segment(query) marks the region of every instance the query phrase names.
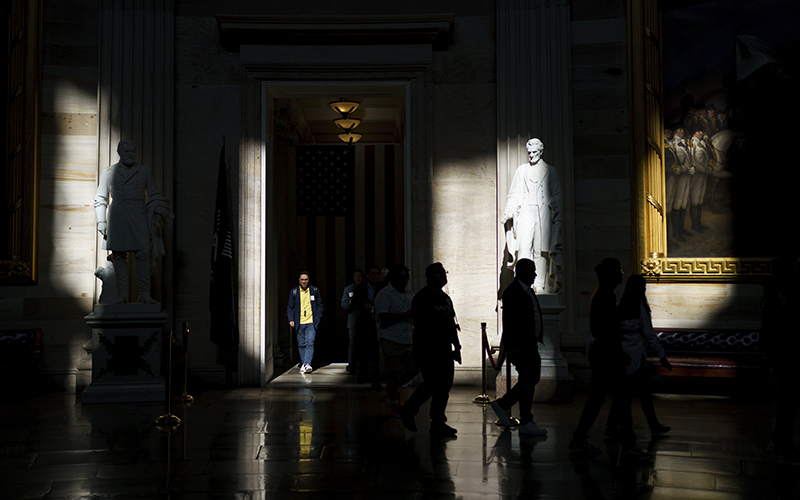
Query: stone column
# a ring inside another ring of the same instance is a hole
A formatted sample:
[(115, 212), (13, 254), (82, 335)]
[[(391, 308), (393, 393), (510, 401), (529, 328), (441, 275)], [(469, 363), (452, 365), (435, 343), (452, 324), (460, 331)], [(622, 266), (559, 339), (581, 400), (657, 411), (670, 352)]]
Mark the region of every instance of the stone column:
[[(558, 170), (562, 187), (564, 218), (562, 229), (564, 246), (562, 288), (559, 295), (538, 295), (544, 314), (546, 345), (540, 351), (543, 358), (542, 381), (537, 388), (537, 401), (549, 394), (554, 397), (569, 387), (567, 366), (560, 351), (560, 340), (565, 331), (575, 331), (573, 315), (562, 315), (561, 311), (574, 309), (574, 265), (572, 151), (572, 140), (570, 106), (570, 59), (569, 2), (565, 0), (497, 0), (497, 248), (498, 290), (502, 290), (513, 278), (502, 263), (505, 247), (504, 228), (500, 221), (515, 168), (528, 161), (525, 144), (532, 136), (541, 139), (545, 145), (543, 159)], [(505, 391), (505, 382), (502, 373), (497, 382), (498, 391)], [(542, 390), (547, 383), (546, 379), (553, 380), (553, 390)], [(497, 331), (501, 331), (500, 310), (498, 306)], [(561, 389), (554, 388), (561, 383)]]

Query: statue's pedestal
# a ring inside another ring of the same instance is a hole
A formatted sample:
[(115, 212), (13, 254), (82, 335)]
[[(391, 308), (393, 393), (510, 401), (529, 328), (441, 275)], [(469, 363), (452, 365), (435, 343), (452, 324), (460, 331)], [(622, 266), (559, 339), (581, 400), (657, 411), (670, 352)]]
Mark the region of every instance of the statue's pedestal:
[[(573, 394), (573, 381), (568, 369), (568, 365), (560, 350), (560, 328), (561, 314), (565, 308), (560, 302), (558, 294), (536, 294), (542, 310), (544, 345), (539, 344), (539, 353), (542, 359), (541, 380), (537, 385), (534, 397), (534, 402), (550, 402), (565, 403), (572, 402)], [(496, 378), (496, 398), (502, 397), (506, 391), (506, 365), (504, 365)], [(511, 364), (511, 386), (515, 385), (517, 378), (516, 369)]]
[(81, 395), (82, 403), (112, 403), (163, 402), (165, 398), (165, 388), (160, 379), (160, 360), (161, 328), (169, 316), (160, 310), (160, 304), (121, 304), (117, 305), (101, 304), (94, 307), (94, 312), (85, 317), (86, 322), (92, 329), (92, 382)]

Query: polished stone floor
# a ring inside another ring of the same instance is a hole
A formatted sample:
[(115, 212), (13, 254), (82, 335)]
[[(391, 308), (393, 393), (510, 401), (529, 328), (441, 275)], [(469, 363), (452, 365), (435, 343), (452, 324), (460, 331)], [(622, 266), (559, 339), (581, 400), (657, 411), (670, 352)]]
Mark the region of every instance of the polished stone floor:
[(651, 463), (630, 463), (620, 459), (618, 446), (602, 437), (602, 426), (595, 425), (590, 440), (604, 451), (590, 460), (570, 453), (567, 446), (586, 396), (578, 393), (574, 405), (535, 404), (534, 411), (538, 423), (550, 432), (546, 438), (521, 438), (517, 432), (498, 428), (492, 409), (471, 403), (478, 392), (474, 387), (454, 387), (448, 408), (449, 423), (458, 430), (458, 437), (439, 441), (429, 436), (425, 405), (417, 420), (419, 432), (406, 432), (398, 419), (389, 417), (385, 394), (356, 384), (338, 364), (301, 376), (296, 367), (264, 388), (200, 392), (192, 405), (175, 404), (172, 410), (183, 422), (172, 430), (160, 429), (152, 422), (163, 412), (163, 405), (83, 405), (75, 395), (63, 393), (0, 403), (0, 498), (115, 499), (454, 499), (800, 499), (800, 468), (779, 464), (765, 452), (775, 406), (768, 396), (752, 396), (747, 399), (663, 397), (655, 401), (659, 418), (673, 430), (659, 439), (651, 440), (640, 410), (635, 407), (634, 416), (640, 446), (656, 456)]

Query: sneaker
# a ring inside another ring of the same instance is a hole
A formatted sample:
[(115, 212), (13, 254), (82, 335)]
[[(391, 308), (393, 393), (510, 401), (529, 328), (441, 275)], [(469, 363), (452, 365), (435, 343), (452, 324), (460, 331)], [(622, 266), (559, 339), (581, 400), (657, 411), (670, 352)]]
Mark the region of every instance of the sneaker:
[(444, 423), (442, 423), (435, 426), (432, 426), (429, 431), (433, 437), (443, 438), (450, 437), (456, 437), (457, 431), (455, 428), (451, 427)]
[(622, 454), (622, 459), (627, 459), (643, 461), (648, 461), (653, 459), (653, 456), (647, 453), (637, 446), (633, 446), (633, 447), (623, 451)]
[(510, 421), (508, 417), (507, 411), (501, 408), (499, 403), (496, 399), (495, 401), (490, 402), (490, 406), (494, 411), (501, 423), (505, 427), (510, 427), (511, 425)]
[(301, 365), (299, 369), (299, 373), (304, 374), (306, 373), (306, 365)]
[(600, 449), (592, 445), (585, 440), (581, 441), (577, 441), (573, 439), (570, 442), (568, 447), (572, 451), (577, 453), (596, 454), (602, 453)]
[(407, 407), (400, 407), (399, 411), (399, 415), (401, 419), (402, 425), (408, 430), (412, 432), (417, 432), (417, 427), (415, 421), (415, 415), (411, 414)]
[(523, 435), (536, 436), (547, 436), (547, 430), (538, 426), (535, 422), (531, 421), (519, 427), (519, 434)]
[(651, 436), (659, 436), (663, 435), (667, 433), (671, 430), (671, 427), (663, 425), (659, 423), (654, 426), (651, 430)]
[(305, 373), (309, 373), (313, 372), (313, 368), (309, 364), (305, 364), (307, 365), (304, 365)]

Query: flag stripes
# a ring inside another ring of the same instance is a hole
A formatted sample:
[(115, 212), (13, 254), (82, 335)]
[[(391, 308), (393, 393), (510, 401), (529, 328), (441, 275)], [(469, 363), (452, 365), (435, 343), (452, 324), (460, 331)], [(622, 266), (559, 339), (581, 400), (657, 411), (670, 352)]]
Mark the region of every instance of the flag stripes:
[[(342, 289), (352, 281), (352, 272), (355, 267), (364, 268), (374, 263), (381, 267), (404, 262), (405, 254), (403, 218), (405, 201), (402, 146), (395, 144), (378, 145), (333, 146), (305, 145), (296, 146), (296, 159), (308, 158), (307, 148), (349, 148), (352, 161), (338, 166), (341, 172), (349, 174), (352, 181), (351, 195), (333, 211), (325, 209), (325, 204), (310, 200), (304, 204), (304, 193), (297, 191), (297, 213), (295, 226), (297, 271), (305, 269), (311, 274), (311, 282), (321, 290), (325, 311), (323, 322), (317, 341), (315, 361), (344, 361), (346, 357), (347, 339), (346, 316), (340, 305)], [(296, 181), (296, 190), (304, 189), (306, 181)], [(328, 199), (327, 207), (336, 206), (336, 200)], [(297, 177), (302, 175), (298, 168)]]

